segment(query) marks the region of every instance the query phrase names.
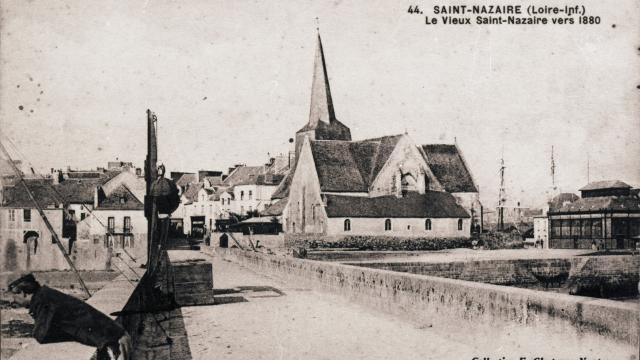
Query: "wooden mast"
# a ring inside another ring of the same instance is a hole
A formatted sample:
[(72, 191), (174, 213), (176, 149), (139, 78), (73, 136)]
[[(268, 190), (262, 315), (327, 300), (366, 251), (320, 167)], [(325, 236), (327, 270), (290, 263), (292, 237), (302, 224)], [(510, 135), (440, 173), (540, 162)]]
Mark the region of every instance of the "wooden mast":
[(149, 108), (147, 111), (147, 154), (145, 162), (145, 179), (146, 185), (145, 208), (145, 214), (148, 224), (148, 230), (147, 235), (148, 239), (147, 254), (147, 269), (151, 268), (156, 260), (158, 243), (156, 240), (156, 231), (158, 220), (156, 205), (153, 197), (151, 194), (151, 187), (157, 176), (157, 140), (156, 127), (157, 117)]

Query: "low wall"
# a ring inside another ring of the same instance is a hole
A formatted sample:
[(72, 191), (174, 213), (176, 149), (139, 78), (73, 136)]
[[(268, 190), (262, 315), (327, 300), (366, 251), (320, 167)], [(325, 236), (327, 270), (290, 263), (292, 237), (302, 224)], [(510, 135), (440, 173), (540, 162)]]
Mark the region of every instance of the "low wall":
[[(276, 234), (261, 234), (245, 235), (241, 233), (231, 233), (243, 246), (250, 247), (249, 242), (249, 238), (253, 243), (255, 247), (258, 244), (263, 247), (268, 248), (281, 248), (285, 247), (284, 233)], [(229, 239), (229, 247), (235, 244), (232, 239)], [(211, 244), (216, 246), (219, 244)]]
[[(76, 274), (68, 269), (61, 271), (52, 271), (32, 272), (36, 278), (42, 285), (46, 285), (50, 287), (61, 289), (70, 289), (72, 288), (81, 289)], [(78, 271), (81, 277), (89, 289), (92, 290), (103, 288), (105, 282), (111, 281), (118, 277), (118, 273), (114, 271)], [(17, 272), (4, 272), (0, 274), (0, 289), (6, 289), (10, 282), (18, 278), (21, 273)]]
[(220, 250), (224, 259), (232, 260), (261, 272), (274, 273), (285, 278), (346, 296), (356, 302), (415, 321), (436, 323), (440, 326), (460, 327), (460, 321), (468, 322), (470, 331), (477, 331), (477, 336), (485, 336), (489, 326), (493, 335), (501, 331), (510, 337), (512, 332), (525, 327), (541, 327), (567, 337), (581, 337), (595, 334), (629, 344), (638, 345), (639, 312), (636, 305), (606, 300), (559, 294), (452, 279), (366, 268), (348, 265), (247, 252), (236, 249)]
[(583, 256), (567, 258), (545, 259), (520, 259), (441, 262), (368, 262), (346, 263), (352, 265), (388, 270), (493, 284), (523, 287), (533, 286), (572, 287), (572, 293), (579, 293), (589, 291), (590, 296), (593, 288), (611, 293), (595, 295), (601, 297), (633, 296), (638, 294), (637, 284), (640, 280), (640, 256), (622, 255), (614, 256)]
[(369, 251), (349, 250), (339, 249), (335, 250), (329, 249), (324, 249), (322, 250), (308, 250), (306, 258), (312, 260), (327, 261), (348, 262), (382, 260), (393, 258), (408, 258), (430, 253), (432, 252), (410, 251)]

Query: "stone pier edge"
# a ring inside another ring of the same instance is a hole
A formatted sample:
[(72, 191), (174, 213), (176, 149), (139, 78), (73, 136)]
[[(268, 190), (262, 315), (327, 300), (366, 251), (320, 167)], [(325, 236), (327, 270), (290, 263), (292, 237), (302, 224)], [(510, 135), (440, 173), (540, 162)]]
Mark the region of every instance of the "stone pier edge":
[[(435, 324), (453, 324), (458, 327), (475, 328), (478, 335), (496, 334), (500, 332), (512, 332), (525, 327), (540, 328), (568, 336), (584, 337), (595, 334), (618, 342), (639, 346), (640, 311), (636, 304), (540, 291), (453, 279), (375, 269), (337, 263), (286, 257), (236, 249), (226, 249), (216, 248), (216, 252), (225, 259), (235, 262), (261, 273), (272, 273), (295, 283), (345, 296), (357, 303), (416, 322)], [(225, 274), (216, 274), (214, 268), (214, 278)]]

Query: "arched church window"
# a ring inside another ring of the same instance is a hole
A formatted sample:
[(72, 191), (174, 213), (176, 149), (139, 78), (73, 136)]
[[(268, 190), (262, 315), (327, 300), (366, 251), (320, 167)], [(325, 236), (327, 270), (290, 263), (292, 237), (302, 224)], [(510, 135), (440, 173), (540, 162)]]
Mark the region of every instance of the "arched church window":
[(430, 231), (428, 230), (432, 230), (432, 224), (431, 219), (426, 219), (425, 222), (425, 230)]
[(350, 219), (345, 219), (344, 222), (344, 231), (351, 231), (351, 223)]
[(392, 229), (391, 219), (386, 219), (385, 222), (385, 231), (391, 231)]

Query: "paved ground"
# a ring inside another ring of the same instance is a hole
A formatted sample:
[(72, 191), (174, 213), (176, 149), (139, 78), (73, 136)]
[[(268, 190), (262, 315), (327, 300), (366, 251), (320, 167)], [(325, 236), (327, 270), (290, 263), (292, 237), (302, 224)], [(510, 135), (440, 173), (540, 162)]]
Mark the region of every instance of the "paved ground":
[(547, 359), (574, 358), (581, 356), (597, 359), (637, 359), (637, 350), (625, 345), (610, 342), (597, 337), (578, 339), (563, 338), (562, 334), (535, 334), (515, 328), (510, 338), (496, 338), (489, 333), (482, 337), (469, 336), (468, 324), (455, 322), (444, 324), (415, 324), (351, 303), (345, 298), (287, 284), (278, 279), (259, 274), (241, 266), (214, 257), (214, 281), (218, 305), (181, 308), (191, 358), (196, 359), (413, 359), (471, 359), (475, 356), (495, 359), (543, 356)]

